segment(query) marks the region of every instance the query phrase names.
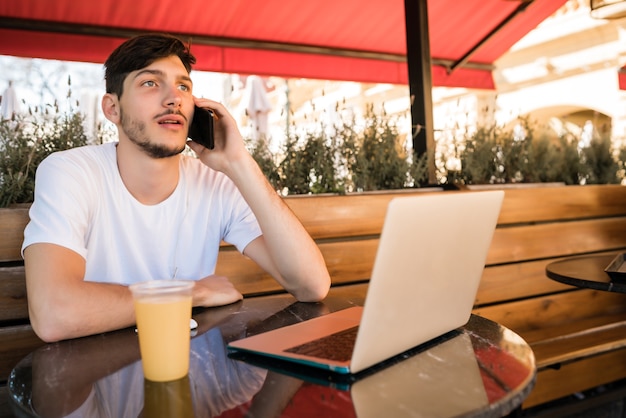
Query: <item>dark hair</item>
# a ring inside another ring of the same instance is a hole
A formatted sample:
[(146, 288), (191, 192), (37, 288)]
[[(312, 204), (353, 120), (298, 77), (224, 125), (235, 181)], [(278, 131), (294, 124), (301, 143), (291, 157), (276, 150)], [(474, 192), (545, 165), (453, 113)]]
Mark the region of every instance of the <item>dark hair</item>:
[(105, 68), (106, 93), (115, 93), (119, 98), (122, 94), (124, 81), (128, 74), (134, 71), (139, 70), (148, 66), (158, 59), (165, 58), (174, 55), (178, 56), (181, 60), (187, 71), (191, 73), (191, 67), (197, 61), (191, 53), (188, 47), (179, 39), (171, 35), (159, 34), (147, 34), (133, 37), (120, 45), (112, 52), (104, 64)]

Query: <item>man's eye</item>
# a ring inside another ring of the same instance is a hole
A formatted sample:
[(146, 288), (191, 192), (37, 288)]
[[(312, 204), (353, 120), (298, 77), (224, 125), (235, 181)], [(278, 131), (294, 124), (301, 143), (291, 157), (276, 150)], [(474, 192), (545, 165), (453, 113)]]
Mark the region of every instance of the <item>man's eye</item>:
[(178, 87), (183, 91), (191, 91), (191, 87), (187, 85), (183, 84)]
[(155, 86), (156, 84), (155, 82), (151, 80), (147, 80), (148, 81), (144, 81), (142, 84), (146, 86), (151, 87)]

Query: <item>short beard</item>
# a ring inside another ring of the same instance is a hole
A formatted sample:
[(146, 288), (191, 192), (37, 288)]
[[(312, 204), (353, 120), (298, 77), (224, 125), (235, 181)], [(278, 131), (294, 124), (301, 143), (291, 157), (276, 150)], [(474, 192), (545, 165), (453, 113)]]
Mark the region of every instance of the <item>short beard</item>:
[(173, 148), (158, 144), (151, 143), (149, 138), (145, 134), (145, 124), (142, 122), (132, 120), (126, 118), (124, 112), (120, 110), (121, 127), (124, 132), (131, 142), (135, 144), (149, 156), (156, 159), (168, 158), (179, 154), (183, 152), (185, 148), (185, 144), (181, 147)]

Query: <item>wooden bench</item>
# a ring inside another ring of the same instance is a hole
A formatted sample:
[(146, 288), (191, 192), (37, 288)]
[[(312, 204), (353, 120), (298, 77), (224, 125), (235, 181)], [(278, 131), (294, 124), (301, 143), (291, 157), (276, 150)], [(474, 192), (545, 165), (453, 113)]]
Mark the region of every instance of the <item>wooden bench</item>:
[(547, 279), (545, 269), (547, 264), (563, 257), (596, 253), (616, 253), (626, 249), (626, 186), (576, 186), (506, 191), (505, 201), (491, 247), (475, 306), (475, 313), (496, 321), (515, 331), (531, 344), (536, 357), (538, 370), (537, 384), (523, 406), (529, 407), (624, 378), (626, 373), (626, 295), (606, 292), (573, 288)]
[[(578, 289), (549, 280), (544, 273), (546, 264), (561, 257), (626, 250), (626, 186), (573, 186), (506, 189), (504, 202), (475, 304), (475, 313), (499, 322), (516, 332), (530, 343), (536, 355), (538, 373), (536, 385), (523, 406), (527, 408), (604, 384), (626, 378), (626, 295)], [(471, 193), (471, 191), (413, 191), (341, 196), (296, 196), (285, 199), (321, 248), (335, 286), (365, 283), (369, 278), (387, 204), (392, 197), (426, 193)], [(13, 221), (19, 233), (10, 245), (0, 242), (0, 258), (4, 263), (0, 270), (0, 382), (5, 382), (10, 370), (16, 362), (41, 343), (34, 335), (28, 324), (23, 269), (19, 264), (20, 233), (27, 218), (23, 214)], [(230, 246), (224, 244), (219, 256), (218, 273), (228, 276), (247, 298), (284, 291), (272, 279)]]

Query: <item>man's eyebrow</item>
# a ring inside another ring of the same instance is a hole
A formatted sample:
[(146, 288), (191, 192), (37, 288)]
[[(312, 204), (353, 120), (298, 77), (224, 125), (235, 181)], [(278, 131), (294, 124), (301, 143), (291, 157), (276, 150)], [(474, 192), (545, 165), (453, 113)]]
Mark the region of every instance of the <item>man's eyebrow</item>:
[(154, 75), (163, 76), (164, 74), (162, 71), (154, 69), (142, 69), (135, 74), (134, 78), (137, 78), (145, 74), (150, 74)]
[[(134, 77), (135, 79), (145, 74), (149, 74), (163, 77), (166, 74), (162, 71), (157, 69), (143, 69), (139, 71), (138, 71), (136, 75)], [(192, 82), (192, 81), (191, 77), (187, 75), (182, 75), (184, 76), (178, 76), (177, 78), (185, 81)]]

